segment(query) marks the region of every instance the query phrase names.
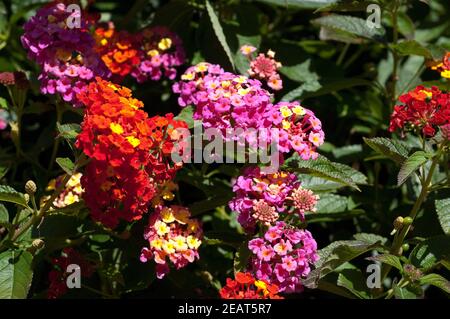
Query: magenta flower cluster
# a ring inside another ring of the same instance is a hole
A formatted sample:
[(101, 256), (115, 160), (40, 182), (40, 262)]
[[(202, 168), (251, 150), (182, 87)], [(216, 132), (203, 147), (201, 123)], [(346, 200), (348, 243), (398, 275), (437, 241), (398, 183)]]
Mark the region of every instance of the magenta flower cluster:
[(163, 26), (156, 26), (151, 28), (145, 29), (137, 35), (137, 41), (141, 47), (141, 51), (143, 55), (139, 64), (132, 72), (131, 75), (140, 83), (144, 82), (150, 79), (155, 81), (160, 80), (163, 76), (171, 80), (175, 79), (177, 72), (176, 67), (177, 67), (183, 64), (186, 58), (181, 38), (176, 34)]
[(283, 222), (278, 222), (268, 229), (263, 238), (257, 238), (250, 241), (248, 247), (254, 255), (250, 261), (250, 267), (257, 279), (264, 280), (277, 285), (282, 293), (302, 292), (303, 288), (300, 280), (308, 275), (311, 270), (311, 265), (319, 259), (317, 252), (317, 244), (309, 231), (297, 229), (290, 226)]
[(257, 129), (260, 144), (267, 145), (275, 143), (281, 153), (287, 153), (295, 149), (304, 160), (317, 158), (316, 148), (323, 144), (324, 138), (320, 120), (315, 116), (313, 112), (303, 107), (297, 102), (280, 102), (274, 105), (270, 101), (271, 96), (268, 91), (262, 88), (260, 81), (241, 76), (225, 71), (219, 66), (203, 62), (188, 69), (181, 77), (181, 81), (173, 85), (173, 92), (180, 94), (178, 101), (180, 106), (184, 107), (191, 104), (195, 106), (194, 119), (202, 121), (204, 128), (215, 128), (219, 130), (224, 138), (227, 139), (227, 129), (242, 129), (242, 135), (250, 146), (256, 146), (255, 133)]
[[(79, 106), (76, 96), (96, 75), (107, 79), (109, 72), (94, 50), (95, 41), (87, 29), (87, 23), (77, 11), (67, 12), (64, 3), (54, 3), (39, 9), (36, 14), (25, 23), (24, 28), (25, 32), (21, 39), (22, 44), (28, 51), (28, 57), (38, 63), (41, 68), (41, 72), (38, 78), (41, 83), (41, 91), (45, 94), (59, 94), (66, 102), (72, 102), (75, 106)], [(77, 18), (80, 22), (80, 26), (69, 26), (68, 22), (75, 22)]]
[[(268, 129), (272, 127), (272, 115), (276, 110), (270, 102), (270, 93), (261, 87), (261, 82), (257, 80), (251, 80), (244, 76), (237, 75), (229, 72), (225, 72), (219, 65), (215, 65), (204, 62), (189, 68), (181, 77), (182, 81), (174, 84), (173, 91), (180, 94), (178, 101), (180, 106), (184, 107), (190, 104), (195, 105), (194, 119), (202, 120), (204, 128), (215, 128), (219, 130), (226, 139), (226, 129), (242, 129), (244, 134), (250, 129)], [(250, 135), (246, 135), (244, 139), (250, 142), (251, 138)]]

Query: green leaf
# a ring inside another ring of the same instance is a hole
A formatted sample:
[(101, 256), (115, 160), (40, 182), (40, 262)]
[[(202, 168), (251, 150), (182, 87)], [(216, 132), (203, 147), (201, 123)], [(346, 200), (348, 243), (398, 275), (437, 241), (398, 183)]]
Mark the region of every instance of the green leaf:
[(424, 269), (426, 270), (432, 267), (439, 262), (442, 262), (444, 260), (448, 262), (450, 261), (450, 236), (442, 235), (438, 236), (432, 237), (422, 242), (415, 247), (411, 253), (409, 258), (411, 262), (415, 267)]
[(409, 153), (409, 148), (405, 143), (397, 141), (387, 138), (378, 137), (374, 138), (367, 138), (363, 137), (363, 139), (367, 145), (373, 149), (376, 152), (394, 160), (395, 161), (400, 164), (404, 162), (407, 158)]
[(365, 258), (368, 260), (381, 262), (382, 263), (387, 264), (396, 268), (402, 272), (403, 270), (403, 268), (399, 257), (394, 255), (388, 254), (381, 254), (376, 256)]
[(394, 289), (394, 294), (397, 300), (398, 299), (417, 299), (418, 297), (415, 291), (411, 289), (408, 287), (401, 287), (395, 286)]
[(257, 1), (274, 5), (281, 6), (287, 8), (310, 9), (316, 9), (333, 4), (334, 3), (338, 2), (338, 0), (257, 0)]
[(313, 214), (327, 214), (341, 212), (345, 211), (347, 208), (348, 198), (340, 195), (332, 194), (324, 194), (322, 195), (321, 195), (316, 207), (317, 211)]
[(450, 294), (450, 282), (446, 279), (440, 275), (433, 273), (421, 277), (419, 281), (421, 285), (427, 284), (432, 285), (439, 288), (449, 294)]
[(0, 223), (5, 223), (9, 222), (9, 214), (6, 208), (3, 204), (0, 204)]
[(56, 163), (68, 174), (73, 176), (75, 165), (69, 158), (56, 158)]
[(8, 109), (8, 103), (6, 99), (2, 97), (0, 97), (0, 109)]
[(422, 56), (428, 59), (432, 59), (437, 60), (441, 59), (445, 53), (445, 49), (438, 46), (427, 45), (423, 45), (418, 42), (414, 40), (408, 40), (395, 44), (391, 44), (391, 48), (398, 54), (403, 56), (407, 56), (412, 55)]
[[(331, 14), (332, 15), (327, 15), (311, 21), (315, 25), (322, 27), (322, 33), (329, 31), (340, 34), (344, 37), (348, 37), (350, 39), (354, 39), (354, 41), (359, 42), (364, 39), (368, 40), (381, 41), (385, 33), (384, 28), (369, 28), (366, 23), (366, 20), (361, 18), (350, 16)], [(343, 42), (348, 42), (344, 39), (335, 38), (332, 40), (343, 40)]]
[(239, 247), (235, 254), (234, 261), (234, 273), (241, 272), (246, 270), (248, 266), (248, 262), (252, 254), (248, 247), (247, 243), (243, 242)]
[(81, 128), (79, 124), (74, 123), (70, 124), (63, 124), (61, 125), (57, 123), (57, 129), (59, 133), (59, 137), (61, 137), (70, 141), (74, 141), (77, 137), (80, 132), (81, 132)]
[(425, 164), (430, 157), (430, 154), (427, 153), (423, 151), (417, 151), (410, 156), (406, 160), (402, 165), (399, 172), (397, 185), (399, 186), (403, 184), (409, 176), (415, 172), (417, 170), (424, 164)]
[(194, 122), (195, 122), (193, 118), (194, 108), (193, 106), (186, 106), (188, 107), (184, 107), (179, 114), (175, 117), (173, 118), (176, 120), (181, 120), (187, 123), (189, 129), (193, 128), (194, 126)]
[(450, 235), (450, 198), (446, 198), (448, 199), (437, 200), (435, 201), (435, 205), (439, 221), (443, 230), (445, 234)]
[(25, 198), (24, 194), (18, 192), (10, 186), (0, 185), (0, 201), (11, 202), (20, 205), (24, 207), (28, 207)]
[(324, 277), (341, 265), (351, 260), (368, 251), (382, 247), (380, 241), (376, 241), (372, 243), (368, 243), (360, 240), (348, 240), (344, 241), (336, 241), (324, 248), (318, 251), (320, 258), (315, 264), (315, 268), (303, 282), (304, 285), (309, 288), (317, 288), (319, 280)]
[(215, 13), (213, 8), (208, 0), (205, 1), (206, 5), (206, 8), (215, 33), (227, 56), (233, 68), (235, 67), (234, 62), (233, 56), (229, 47), (224, 33), (222, 27), (216, 14)]
[(33, 273), (31, 268), (32, 256), (29, 252), (25, 251), (9, 250), (0, 254), (0, 299), (22, 299), (26, 298), (32, 281)]
[(336, 182), (359, 190), (358, 184), (366, 184), (367, 179), (363, 174), (344, 164), (332, 162), (320, 155), (316, 160), (308, 160), (306, 161), (299, 158), (298, 154), (295, 154), (285, 162), (285, 166), (297, 172), (304, 174), (308, 174)]
[(382, 236), (376, 234), (368, 233), (358, 233), (353, 235), (353, 238), (360, 241), (365, 242), (369, 244), (376, 242), (380, 242), (381, 244), (386, 245), (388, 239)]
[[(364, 79), (354, 77), (352, 78), (348, 78), (341, 80), (334, 80), (326, 83), (326, 82), (321, 83), (321, 88), (317, 90), (316, 88), (312, 89), (304, 90), (307, 91), (311, 91), (308, 93), (303, 93), (302, 99), (305, 99), (325, 95), (330, 94), (334, 94), (339, 91), (359, 86), (372, 86), (373, 84), (372, 82)], [(307, 83), (314, 87), (314, 82)]]
[(400, 33), (405, 36), (405, 38), (409, 39), (413, 39), (414, 38), (415, 28), (414, 23), (411, 19), (406, 13), (400, 11), (398, 12), (397, 21), (397, 25)]
[(340, 270), (338, 276), (337, 285), (346, 288), (356, 296), (361, 299), (367, 299), (371, 298), (371, 295), (366, 284), (366, 279), (363, 275), (359, 269), (351, 267), (353, 268), (348, 268)]
[(286, 101), (289, 102), (302, 97), (304, 96), (305, 92), (315, 92), (319, 90), (322, 87), (320, 83), (316, 80), (311, 80), (313, 81), (306, 82), (295, 89), (290, 91), (281, 98), (282, 101)]

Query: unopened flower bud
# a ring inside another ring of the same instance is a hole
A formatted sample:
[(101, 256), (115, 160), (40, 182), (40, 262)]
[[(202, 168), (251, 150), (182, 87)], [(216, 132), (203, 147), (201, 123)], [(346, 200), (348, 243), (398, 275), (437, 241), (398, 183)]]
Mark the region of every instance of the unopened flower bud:
[(38, 249), (43, 248), (45, 243), (44, 242), (42, 239), (34, 239), (32, 243), (32, 247), (35, 247), (33, 248)]
[(398, 216), (394, 221), (393, 223), (394, 229), (399, 230), (403, 227), (404, 219), (402, 216)]
[(406, 243), (402, 245), (402, 248), (404, 252), (407, 252), (409, 249), (410, 248), (409, 244)]
[(30, 195), (34, 195), (36, 193), (37, 187), (34, 181), (30, 180), (28, 181), (27, 181), (25, 185), (25, 189), (26, 193)]
[(405, 217), (403, 220), (403, 225), (407, 226), (412, 224), (413, 223), (413, 219), (410, 217)]
[(29, 200), (30, 200), (30, 196), (28, 194), (24, 194), (24, 197), (27, 204), (28, 204)]

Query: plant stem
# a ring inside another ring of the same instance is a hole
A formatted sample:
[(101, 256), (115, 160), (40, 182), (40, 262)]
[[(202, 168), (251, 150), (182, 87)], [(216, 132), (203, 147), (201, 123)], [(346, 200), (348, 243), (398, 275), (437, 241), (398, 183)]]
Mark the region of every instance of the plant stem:
[[(427, 176), (422, 186), (421, 191), (409, 215), (414, 223), (415, 219), (419, 211), (429, 192), (430, 186), (434, 171), (438, 164), (442, 148), (442, 146), (438, 151), (437, 155), (433, 159)], [(399, 234), (395, 237), (390, 250), (390, 253), (397, 256), (401, 256), (401, 247), (408, 233), (411, 228), (412, 223), (411, 225), (405, 225), (401, 230)], [(383, 270), (381, 275), (382, 281), (385, 279), (392, 267), (392, 266), (387, 265)]]
[[(48, 173), (52, 170), (57, 154), (59, 146), (60, 141), (60, 137), (56, 137), (54, 143), (50, 161), (48, 167), (47, 171)], [(57, 102), (56, 105), (56, 112), (57, 116), (56, 123), (56, 127), (57, 127), (61, 124), (62, 118), (64, 112), (63, 107), (64, 106), (59, 103), (61, 102)]]
[[(34, 213), (32, 217), (19, 229), (15, 232), (11, 239), (13, 242), (16, 240), (31, 227), (42, 219), (45, 215), (51, 206), (56, 197), (58, 196), (65, 187), (70, 178), (71, 178), (72, 174), (64, 174), (61, 184), (57, 187), (49, 199), (36, 213)], [(74, 172), (85, 163), (85, 157), (83, 153), (75, 164), (73, 172)]]

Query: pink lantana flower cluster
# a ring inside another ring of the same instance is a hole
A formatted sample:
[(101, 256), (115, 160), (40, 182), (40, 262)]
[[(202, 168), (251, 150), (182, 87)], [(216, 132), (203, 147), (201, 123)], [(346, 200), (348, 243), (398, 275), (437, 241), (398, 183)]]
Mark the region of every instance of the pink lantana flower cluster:
[[(225, 72), (220, 66), (203, 62), (187, 69), (187, 70), (181, 77), (181, 81), (174, 84), (173, 91), (180, 94), (178, 101), (180, 106), (184, 107), (190, 104), (195, 105), (194, 120), (202, 120), (204, 128), (214, 128), (219, 129), (225, 139), (227, 129), (242, 129), (244, 135), (248, 130), (269, 129), (272, 127), (272, 115), (277, 112), (270, 102), (270, 93), (261, 87), (261, 82), (228, 72)], [(252, 137), (246, 134), (245, 139), (250, 142)]]
[(241, 53), (248, 58), (250, 63), (250, 67), (247, 72), (251, 78), (255, 78), (265, 82), (270, 89), (277, 91), (283, 89), (283, 84), (280, 76), (278, 73), (278, 69), (282, 67), (281, 63), (275, 60), (275, 52), (269, 49), (266, 54), (260, 53), (255, 57), (253, 53), (257, 50), (255, 47), (249, 45), (245, 45), (240, 48)]
[[(181, 81), (173, 85), (173, 92), (180, 94), (178, 101), (181, 108), (191, 104), (195, 106), (194, 119), (201, 120), (205, 129), (214, 128), (220, 131), (225, 140), (229, 140), (227, 135), (228, 129), (241, 129), (242, 135), (234, 138), (238, 139), (243, 138), (252, 147), (270, 144), (274, 142), (281, 153), (288, 153), (294, 150), (305, 160), (317, 158), (316, 148), (324, 142), (324, 133), (322, 129), (321, 122), (312, 111), (302, 107), (299, 102), (280, 102), (276, 104), (270, 103), (271, 94), (261, 87), (260, 81), (237, 75), (223, 70), (220, 66), (203, 62), (189, 68), (181, 77)], [(260, 143), (256, 144), (255, 137), (256, 129)]]
[(233, 192), (235, 192), (235, 196), (229, 203), (229, 207), (234, 211), (238, 213), (238, 221), (247, 232), (252, 232), (258, 222), (267, 226), (274, 224), (279, 219), (279, 213), (292, 213), (297, 212), (303, 221), (305, 211), (314, 212), (318, 196), (300, 186), (300, 182), (294, 174), (281, 171), (276, 173), (270, 174), (263, 173), (259, 167), (248, 167), (235, 181), (233, 185)]
[(140, 64), (132, 71), (131, 75), (136, 78), (139, 83), (141, 83), (149, 79), (156, 81), (161, 79), (163, 76), (171, 80), (175, 78), (177, 73), (176, 68), (184, 63), (186, 58), (181, 38), (167, 28), (162, 26), (154, 26), (156, 27), (147, 28), (136, 35), (137, 40), (136, 42), (140, 44)]
[(280, 125), (280, 132), (278, 138), (278, 147), (280, 151), (286, 153), (294, 149), (304, 160), (315, 159), (318, 157), (317, 148), (324, 143), (324, 135), (321, 122), (314, 114), (311, 110), (302, 107), (299, 102), (296, 101), (292, 102), (280, 102), (275, 105), (279, 113), (276, 123)]
[[(38, 78), (41, 84), (41, 91), (45, 94), (59, 94), (66, 102), (71, 102), (76, 106), (80, 106), (76, 96), (96, 75), (105, 78), (109, 77), (109, 72), (94, 50), (95, 41), (89, 32), (87, 23), (77, 11), (66, 11), (66, 5), (62, 3), (53, 3), (39, 9), (36, 14), (27, 21), (24, 26), (25, 33), (21, 38), (22, 44), (27, 51), (29, 58), (36, 61), (42, 69)], [(73, 22), (79, 20), (81, 25), (73, 27), (68, 26), (69, 21)]]
[(199, 258), (198, 249), (201, 244), (202, 234), (202, 230), (199, 222), (195, 219), (190, 218), (190, 213), (188, 209), (180, 206), (173, 205), (169, 207), (165, 206), (156, 208), (149, 221), (149, 225), (144, 233), (144, 237), (149, 243), (149, 248), (146, 247), (142, 249), (140, 259), (143, 262), (153, 259), (156, 263), (156, 273), (158, 278), (161, 279), (169, 272), (169, 261), (178, 269), (183, 267)]
[(260, 280), (265, 280), (278, 286), (280, 292), (290, 293), (303, 291), (303, 287), (300, 280), (308, 275), (311, 270), (311, 265), (319, 259), (317, 252), (317, 244), (309, 231), (297, 229), (288, 225), (284, 222), (278, 222), (268, 229), (263, 238), (257, 238), (250, 241), (248, 247), (254, 255), (250, 261), (250, 267), (256, 278)]

